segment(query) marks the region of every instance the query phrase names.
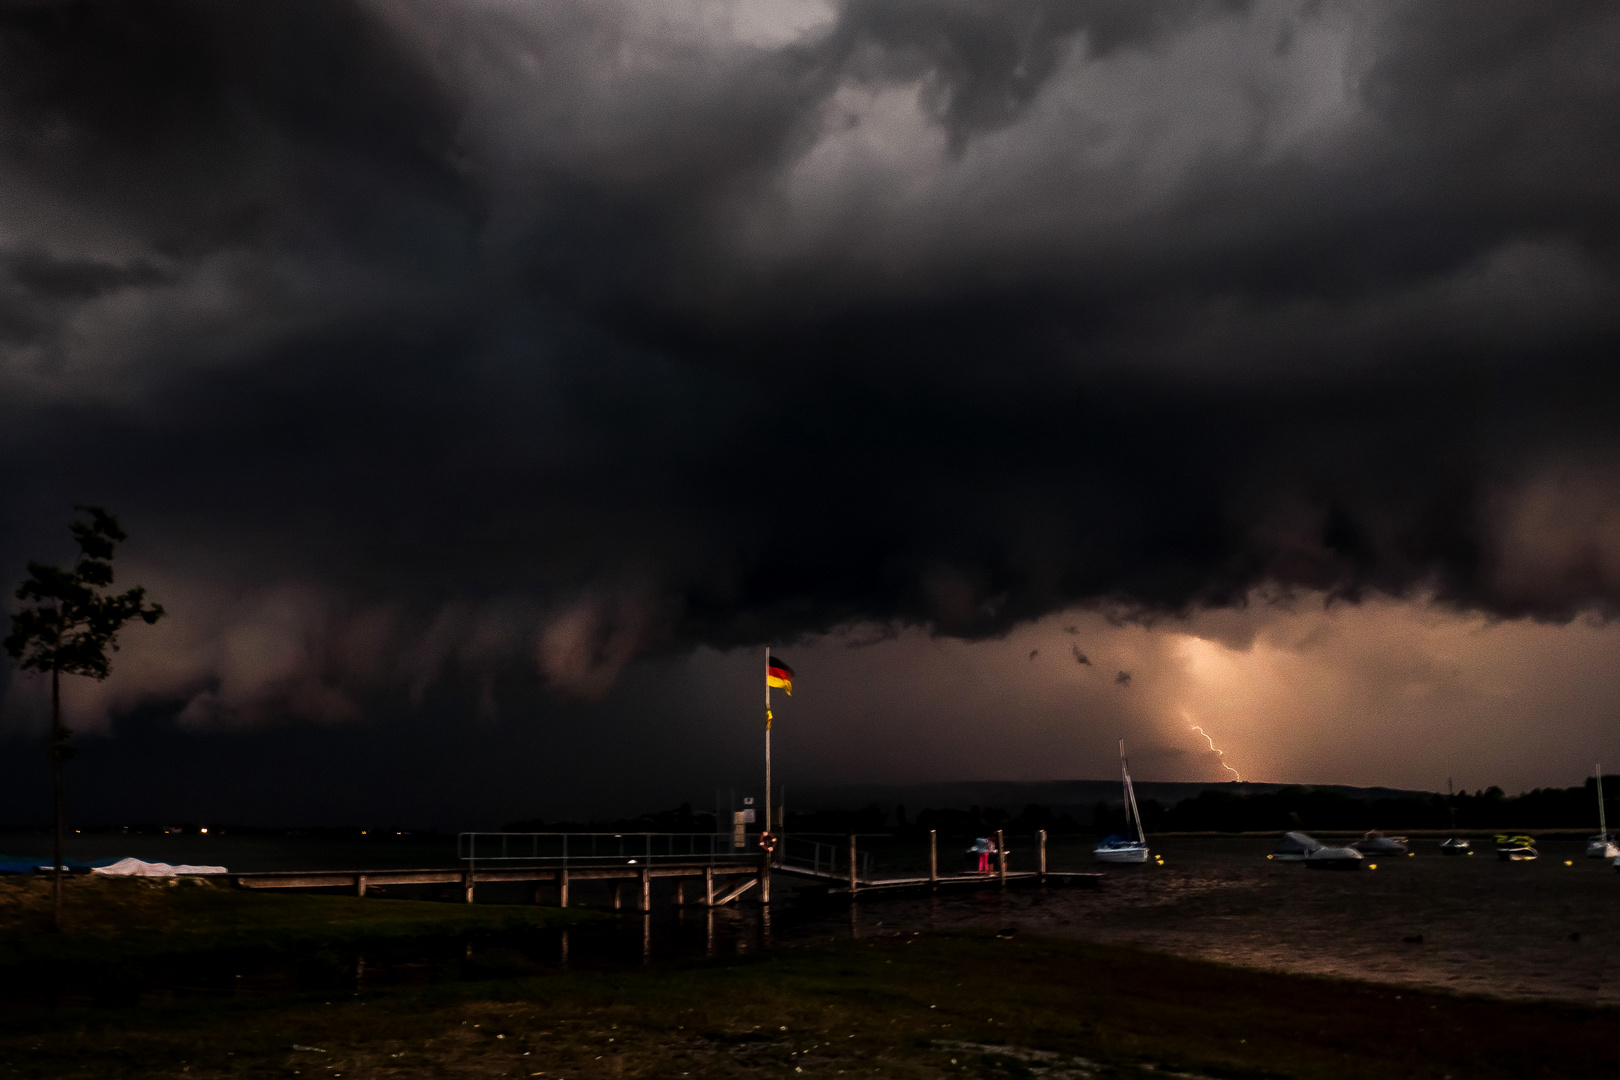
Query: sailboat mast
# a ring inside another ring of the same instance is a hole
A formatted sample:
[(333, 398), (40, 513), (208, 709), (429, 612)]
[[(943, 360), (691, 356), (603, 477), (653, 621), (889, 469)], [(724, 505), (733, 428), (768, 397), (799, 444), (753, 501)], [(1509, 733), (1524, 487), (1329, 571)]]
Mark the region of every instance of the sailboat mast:
[(1602, 782), (1601, 763), (1596, 763), (1595, 768), (1596, 790), (1600, 821), (1600, 832), (1607, 840), (1606, 813), (1602, 790)]
[(1126, 805), (1127, 827), (1128, 833), (1131, 820), (1134, 816), (1139, 843), (1145, 844), (1145, 833), (1140, 813), (1134, 794), (1134, 788), (1128, 772), (1128, 766), (1124, 750), (1124, 739), (1120, 738), (1120, 752), (1124, 793)]

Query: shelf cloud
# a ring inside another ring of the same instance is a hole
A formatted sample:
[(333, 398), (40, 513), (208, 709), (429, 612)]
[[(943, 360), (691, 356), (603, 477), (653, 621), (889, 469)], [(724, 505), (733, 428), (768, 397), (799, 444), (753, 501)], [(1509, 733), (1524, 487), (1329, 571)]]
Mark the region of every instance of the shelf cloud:
[(133, 534), (128, 556), (173, 613), (121, 691), (110, 684), (84, 719), (160, 697), (197, 725), (288, 715), (333, 722), (453, 680), (487, 713), (515, 678), (594, 701), (638, 658), (863, 628), (981, 640), (1078, 608), (1148, 623), (1300, 593), (1336, 602), (1398, 597), (1493, 618), (1607, 618), (1620, 598), (1620, 445), (1616, 445), (1620, 157), (1620, 15), (1611, 4), (1433, 3), (1384, 7), (1258, 2), (631, 2), (18, 0), (0, 20), (0, 558), (51, 558), (73, 502), (106, 503)]

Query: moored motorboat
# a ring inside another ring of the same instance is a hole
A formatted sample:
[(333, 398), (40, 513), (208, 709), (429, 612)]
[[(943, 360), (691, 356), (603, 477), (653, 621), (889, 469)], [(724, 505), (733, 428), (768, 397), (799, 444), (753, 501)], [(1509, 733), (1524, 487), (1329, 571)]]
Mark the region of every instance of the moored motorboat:
[(1286, 832), (1280, 839), (1269, 858), (1279, 861), (1303, 861), (1312, 852), (1320, 849), (1325, 845), (1306, 834), (1299, 832)]
[(1379, 831), (1369, 831), (1364, 835), (1363, 839), (1352, 846), (1364, 855), (1395, 855), (1408, 853), (1407, 837), (1387, 837)]
[[(1094, 858), (1105, 863), (1144, 864), (1148, 861), (1149, 851), (1125, 756), (1124, 739), (1119, 740), (1124, 807), (1126, 816), (1126, 835), (1111, 835), (1099, 843), (1094, 849)], [(1131, 839), (1129, 835), (1134, 820), (1136, 839)]]
[(1473, 854), (1469, 840), (1452, 837), (1441, 842), (1439, 847), (1442, 854), (1448, 856), (1460, 856)]
[(1539, 853), (1535, 847), (1533, 838), (1526, 835), (1516, 835), (1500, 834), (1495, 837), (1495, 850), (1502, 861), (1531, 861), (1536, 859)]
[(1361, 852), (1352, 847), (1321, 846), (1307, 854), (1304, 859), (1306, 867), (1312, 869), (1357, 870), (1362, 868), (1364, 858)]

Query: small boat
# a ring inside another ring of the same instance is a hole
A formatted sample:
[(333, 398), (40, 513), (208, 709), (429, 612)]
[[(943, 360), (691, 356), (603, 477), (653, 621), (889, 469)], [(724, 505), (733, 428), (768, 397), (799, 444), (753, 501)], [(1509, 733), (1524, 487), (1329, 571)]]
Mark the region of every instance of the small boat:
[(1526, 835), (1514, 835), (1500, 834), (1495, 837), (1495, 850), (1502, 861), (1531, 861), (1536, 859), (1539, 853), (1535, 847), (1533, 838)]
[(1469, 840), (1452, 837), (1441, 842), (1439, 846), (1442, 854), (1448, 856), (1459, 856), (1473, 854)]
[(1357, 870), (1362, 868), (1365, 856), (1353, 847), (1341, 847), (1321, 846), (1307, 854), (1303, 861), (1308, 869)]
[(1587, 858), (1607, 858), (1613, 860), (1620, 857), (1620, 845), (1616, 844), (1613, 837), (1608, 833), (1606, 825), (1606, 813), (1603, 796), (1601, 780), (1602, 776), (1600, 763), (1596, 767), (1596, 791), (1599, 817), (1600, 833), (1588, 839), (1586, 849)]
[(1269, 858), (1278, 861), (1304, 861), (1311, 852), (1321, 849), (1325, 845), (1306, 834), (1299, 832), (1287, 832), (1280, 839)]
[(1379, 831), (1370, 831), (1365, 834), (1363, 839), (1352, 846), (1364, 855), (1391, 855), (1406, 854), (1408, 850), (1407, 837), (1387, 837)]
[[(1125, 755), (1124, 740), (1119, 742), (1124, 804), (1126, 819), (1126, 835), (1113, 835), (1106, 838), (1094, 848), (1094, 858), (1101, 862), (1131, 864), (1145, 864), (1150, 856), (1137, 805)], [(1134, 820), (1136, 839), (1132, 840), (1129, 835)]]

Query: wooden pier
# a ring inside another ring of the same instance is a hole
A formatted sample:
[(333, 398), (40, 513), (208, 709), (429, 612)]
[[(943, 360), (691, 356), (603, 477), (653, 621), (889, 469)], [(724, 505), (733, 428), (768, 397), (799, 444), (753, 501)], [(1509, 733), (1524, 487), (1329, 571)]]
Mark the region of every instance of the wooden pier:
[(1094, 872), (1048, 871), (1045, 831), (1037, 839), (1037, 870), (1010, 871), (1004, 834), (997, 832), (997, 869), (988, 873), (939, 874), (936, 832), (930, 834), (928, 875), (884, 878), (861, 874), (856, 836), (850, 836), (843, 870), (834, 859), (795, 860), (778, 851), (770, 857), (679, 856), (657, 861), (636, 859), (555, 865), (479, 865), (471, 859), (465, 868), (265, 872), (229, 874), (231, 885), (244, 889), (342, 888), (364, 898), (370, 890), (396, 886), (435, 885), (458, 887), (466, 903), (473, 903), (478, 884), (530, 884), (536, 904), (553, 896), (560, 907), (569, 907), (571, 886), (578, 882), (608, 882), (613, 910), (623, 910), (625, 885), (632, 886), (632, 910), (650, 912), (654, 879), (673, 883), (673, 904), (715, 907), (733, 903), (744, 897), (769, 905), (773, 873), (796, 879), (801, 895), (854, 900), (858, 897), (1048, 886), (1093, 886), (1105, 876)]
[(676, 904), (685, 904), (688, 884), (693, 886), (693, 903), (711, 907), (729, 904), (770, 877), (756, 864), (703, 865), (536, 867), (505, 867), (485, 869), (423, 869), (344, 871), (304, 871), (241, 873), (228, 875), (232, 886), (244, 889), (344, 888), (363, 898), (371, 889), (405, 885), (449, 885), (462, 889), (466, 903), (474, 902), (477, 884), (530, 883), (537, 904), (550, 892), (560, 907), (569, 907), (571, 886), (578, 881), (604, 881), (612, 884), (612, 908), (622, 910), (624, 885), (635, 886), (635, 911), (651, 911), (651, 887), (653, 879), (673, 879)]

